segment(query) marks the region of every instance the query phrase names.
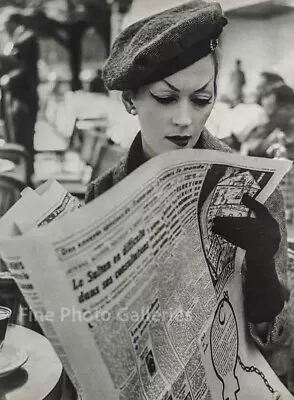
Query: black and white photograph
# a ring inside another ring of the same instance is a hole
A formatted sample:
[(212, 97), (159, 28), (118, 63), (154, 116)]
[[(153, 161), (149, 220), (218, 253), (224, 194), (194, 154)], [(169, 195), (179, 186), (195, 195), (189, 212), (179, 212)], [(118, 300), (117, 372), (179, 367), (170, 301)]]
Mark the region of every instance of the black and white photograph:
[(294, 400), (294, 0), (0, 0), (0, 400), (166, 400)]

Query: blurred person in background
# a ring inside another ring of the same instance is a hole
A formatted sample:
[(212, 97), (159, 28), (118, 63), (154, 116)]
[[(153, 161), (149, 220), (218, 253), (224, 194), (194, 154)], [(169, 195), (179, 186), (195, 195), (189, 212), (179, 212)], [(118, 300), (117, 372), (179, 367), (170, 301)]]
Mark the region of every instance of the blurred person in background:
[(233, 71), (231, 72), (230, 76), (230, 80), (232, 99), (233, 106), (235, 106), (239, 104), (239, 103), (243, 103), (243, 90), (245, 83), (246, 85), (246, 80), (244, 71), (242, 69), (242, 65), (241, 60), (237, 59), (235, 63), (235, 67)]
[(264, 91), (271, 86), (277, 84), (283, 84), (285, 83), (282, 77), (278, 74), (273, 72), (268, 71), (264, 71), (260, 73), (260, 74), (258, 82), (256, 86), (255, 95), (255, 100), (257, 104), (261, 104), (261, 98)]
[(276, 156), (278, 152), (287, 153), (287, 158), (294, 160), (294, 92), (292, 88), (284, 84), (276, 84), (269, 87), (262, 92), (260, 99), (261, 105), (263, 108), (267, 117), (267, 122), (257, 127), (251, 131), (245, 139), (243, 148), (248, 155), (264, 157), (271, 157)]
[[(226, 119), (227, 121), (227, 132), (228, 136), (223, 136), (222, 140), (232, 148), (238, 151), (241, 151), (246, 154), (244, 143), (250, 138), (250, 142), (252, 139), (252, 135), (258, 128), (263, 127), (268, 123), (271, 116), (270, 104), (266, 105), (266, 101), (262, 106), (263, 93), (273, 86), (277, 85), (277, 86), (285, 84), (283, 78), (277, 74), (272, 72), (262, 71), (260, 74), (253, 96), (253, 101), (245, 104), (240, 103), (232, 109)], [(274, 109), (273, 111), (274, 115), (276, 112)]]
[[(266, 123), (252, 130), (242, 146), (243, 153), (254, 156), (277, 158), (288, 158), (294, 161), (294, 92), (291, 87), (284, 84), (276, 84), (264, 90), (260, 98), (261, 104), (267, 116), (268, 120)], [(284, 199), (286, 220), (289, 223), (293, 222), (294, 214), (294, 172), (293, 167), (286, 175), (281, 183), (281, 187)]]
[(7, 15), (5, 22), (5, 28), (9, 39), (3, 51), (3, 57), (13, 58), (16, 64), (15, 67), (8, 71), (1, 78), (0, 83), (3, 90), (9, 92), (11, 97), (11, 103), (5, 106), (4, 118), (6, 113), (11, 113), (12, 118), (15, 141), (23, 146), (28, 153), (29, 159), (28, 173), (30, 185), (34, 169), (34, 142), (35, 124), (37, 119), (38, 105), (39, 103), (37, 90), (39, 81), (38, 73), (39, 45), (35, 34), (23, 26), (21, 13), (11, 13)]

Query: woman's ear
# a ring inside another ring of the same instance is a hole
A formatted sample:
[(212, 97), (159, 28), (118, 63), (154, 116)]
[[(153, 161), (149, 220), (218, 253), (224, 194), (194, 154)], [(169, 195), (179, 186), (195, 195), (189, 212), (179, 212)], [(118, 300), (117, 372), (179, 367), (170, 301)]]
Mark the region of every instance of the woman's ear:
[(132, 91), (128, 90), (122, 92), (122, 100), (125, 107), (128, 113), (129, 113), (132, 115), (137, 115), (137, 111), (132, 99), (133, 99), (133, 95)]

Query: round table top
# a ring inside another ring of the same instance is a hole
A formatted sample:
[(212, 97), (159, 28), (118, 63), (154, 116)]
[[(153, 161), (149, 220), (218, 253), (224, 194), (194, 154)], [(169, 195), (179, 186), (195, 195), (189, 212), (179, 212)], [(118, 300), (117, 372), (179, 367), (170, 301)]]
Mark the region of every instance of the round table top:
[(16, 346), (21, 346), (27, 353), (28, 359), (24, 365), (13, 373), (4, 377), (0, 378), (0, 400), (60, 400), (61, 396), (62, 377), (62, 365), (53, 348), (47, 338), (29, 329), (16, 325), (12, 325), (8, 327), (5, 343)]

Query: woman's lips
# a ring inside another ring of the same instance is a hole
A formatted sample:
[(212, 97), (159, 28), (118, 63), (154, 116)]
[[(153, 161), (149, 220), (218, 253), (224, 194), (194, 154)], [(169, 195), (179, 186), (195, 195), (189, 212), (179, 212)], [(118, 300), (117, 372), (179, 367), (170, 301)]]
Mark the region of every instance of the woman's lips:
[(180, 147), (184, 147), (187, 146), (188, 143), (191, 138), (191, 136), (180, 136), (176, 135), (178, 136), (166, 136), (167, 139), (173, 143)]

